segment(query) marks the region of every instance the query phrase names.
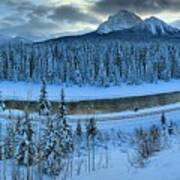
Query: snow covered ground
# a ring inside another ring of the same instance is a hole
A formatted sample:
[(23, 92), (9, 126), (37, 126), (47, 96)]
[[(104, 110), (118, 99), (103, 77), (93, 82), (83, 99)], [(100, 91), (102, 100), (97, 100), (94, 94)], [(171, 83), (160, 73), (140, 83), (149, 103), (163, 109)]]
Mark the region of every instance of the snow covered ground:
[[(121, 180), (119, 179), (126, 180), (150, 180), (154, 179), (159, 180), (179, 180), (180, 178), (179, 168), (180, 158), (179, 154), (180, 152), (180, 136), (170, 139), (169, 147), (150, 158), (144, 168), (138, 168), (132, 167), (129, 161), (129, 152), (132, 148), (123, 144), (119, 146), (114, 146), (111, 144), (109, 144), (110, 151), (109, 158), (109, 164), (108, 168), (97, 167), (96, 171), (94, 173), (93, 171), (89, 173), (85, 171), (82, 171), (80, 176), (77, 176), (74, 171), (73, 177), (68, 180), (99, 180), (102, 178), (105, 180)], [(129, 118), (122, 120), (115, 120), (111, 119), (110, 121), (101, 121), (97, 122), (98, 129), (102, 132), (108, 133), (111, 137), (111, 138), (119, 132), (126, 134), (132, 134), (136, 128), (141, 128), (147, 129), (154, 125), (160, 126), (160, 120), (161, 114), (152, 114), (145, 116), (141, 116), (134, 118)], [(179, 114), (180, 116), (180, 110), (175, 110), (177, 111), (169, 112), (165, 113), (166, 117), (167, 117), (168, 121), (174, 121), (179, 127), (180, 121)], [(143, 113), (151, 112), (159, 109), (157, 108), (151, 109), (143, 110)], [(174, 107), (179, 107), (177, 103), (174, 105), (164, 107), (164, 110)], [(70, 123), (72, 125), (74, 129), (76, 125), (76, 121)], [(13, 114), (19, 114), (20, 112), (14, 110)], [(6, 124), (4, 119), (2, 119), (1, 124)], [(98, 159), (101, 159), (100, 155), (96, 155)], [(85, 122), (82, 122), (83, 127), (85, 127)], [(162, 106), (158, 108), (162, 111)], [(128, 114), (125, 111), (124, 114)], [(114, 138), (114, 143), (116, 140)]]
[(179, 166), (180, 162), (180, 144), (178, 143), (174, 144), (170, 149), (165, 150), (151, 158), (146, 167), (144, 168), (138, 168), (138, 169), (130, 167), (126, 155), (120, 152), (115, 152), (113, 153), (112, 162), (112, 167), (108, 169), (103, 169), (92, 173), (88, 175), (83, 175), (72, 179), (75, 180), (99, 180), (103, 178), (103, 180), (154, 180), (179, 180), (180, 178)]
[[(70, 101), (86, 100), (99, 99), (118, 98), (119, 97), (129, 97), (136, 96), (149, 95), (161, 93), (173, 92), (180, 91), (180, 80), (173, 80), (169, 82), (160, 82), (156, 84), (151, 84), (131, 85), (127, 85), (115, 86), (107, 88), (95, 87), (89, 86), (85, 86), (81, 87), (75, 86), (64, 87), (66, 95), (66, 99)], [(0, 84), (0, 91), (2, 91), (2, 95), (4, 99), (8, 99), (13, 100), (13, 99), (24, 100), (37, 100), (38, 97), (39, 99), (39, 93), (41, 86), (41, 85), (37, 83), (17, 82), (1, 81)], [(57, 84), (55, 85), (49, 85), (48, 88), (49, 99), (52, 100), (59, 100), (60, 96), (60, 91), (63, 86)]]
[[(99, 180), (102, 178), (105, 180), (153, 180), (151, 179), (160, 180), (179, 180), (180, 178), (179, 168), (180, 158), (179, 154), (180, 152), (180, 135), (172, 137), (168, 140), (168, 147), (160, 152), (151, 157), (147, 162), (146, 166), (143, 168), (138, 168), (132, 167), (129, 161), (130, 154), (129, 153), (130, 149), (129, 148), (122, 151), (121, 147), (114, 148), (111, 153), (111, 158), (110, 168), (100, 169), (94, 172), (83, 174), (80, 176), (74, 177), (73, 180)], [(98, 122), (98, 126), (101, 130), (106, 132), (111, 130), (112, 132), (120, 130), (123, 133), (131, 133), (137, 128), (143, 128), (147, 129), (154, 125), (160, 126), (160, 115), (150, 115), (146, 117), (141, 117), (134, 119), (125, 119), (122, 121), (116, 121)], [(180, 111), (175, 111), (177, 112), (172, 112), (166, 113), (167, 120), (175, 122), (179, 127), (180, 123), (180, 119), (179, 117)]]
[[(168, 148), (154, 155), (147, 163), (146, 167), (142, 168), (134, 168), (130, 165), (129, 160), (127, 149), (123, 152), (120, 148), (115, 148), (111, 153), (111, 164), (109, 168), (101, 169), (96, 171), (89, 174), (84, 174), (80, 176), (73, 178), (73, 180), (99, 180), (102, 178), (105, 180), (151, 180), (153, 179), (158, 180), (179, 180), (180, 178), (179, 168), (180, 158), (179, 154), (180, 152), (180, 137), (176, 137), (175, 140), (171, 141)], [(117, 131), (119, 130), (124, 133), (132, 133), (137, 128), (143, 128), (147, 129), (154, 125), (160, 126), (160, 114), (154, 115), (152, 114), (145, 117), (139, 117), (130, 119), (126, 119), (119, 121), (116, 120), (112, 121), (108, 121), (98, 122), (98, 127), (103, 131)], [(172, 121), (179, 125), (180, 125), (180, 120), (179, 116), (180, 114), (180, 110), (166, 113), (166, 118), (167, 116), (168, 121)]]

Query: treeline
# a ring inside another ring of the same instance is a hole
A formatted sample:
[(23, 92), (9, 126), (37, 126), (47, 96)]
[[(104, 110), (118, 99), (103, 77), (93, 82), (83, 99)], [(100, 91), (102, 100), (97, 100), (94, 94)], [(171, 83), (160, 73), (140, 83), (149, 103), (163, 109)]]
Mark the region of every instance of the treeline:
[(47, 81), (52, 83), (56, 82), (61, 83), (83, 85), (87, 84), (101, 86), (120, 85), (121, 83), (132, 84), (138, 84), (144, 82), (148, 82), (152, 83), (157, 82), (160, 80), (168, 81), (171, 79), (180, 79), (180, 47), (178, 43), (170, 43), (157, 41), (145, 43), (137, 42), (123, 42), (119, 40), (105, 40), (97, 41), (85, 40), (81, 41), (75, 40), (70, 41), (61, 40), (57, 41), (30, 45), (26, 45), (22, 43), (14, 45), (9, 44), (9, 45), (0, 49), (0, 79), (12, 80), (39, 81), (44, 77), (46, 77)]

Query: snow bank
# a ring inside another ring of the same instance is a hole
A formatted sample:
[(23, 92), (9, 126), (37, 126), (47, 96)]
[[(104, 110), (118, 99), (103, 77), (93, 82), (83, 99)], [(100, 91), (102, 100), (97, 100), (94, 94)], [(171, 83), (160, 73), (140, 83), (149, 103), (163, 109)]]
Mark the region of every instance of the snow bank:
[[(137, 86), (135, 85), (127, 85), (115, 86), (107, 88), (96, 87), (90, 86), (85, 86), (81, 87), (75, 86), (67, 87), (63, 88), (65, 89), (66, 99), (69, 101), (87, 100), (102, 99), (107, 99), (125, 97), (141, 96), (146, 95), (151, 95), (155, 94), (173, 92), (180, 91), (180, 80), (173, 80), (169, 82), (160, 82), (156, 84), (142, 84)], [(37, 83), (17, 82), (1, 81), (0, 84), (0, 91), (2, 91), (2, 95), (4, 99), (15, 100), (35, 100), (39, 99), (39, 94), (41, 86), (42, 85)], [(60, 91), (63, 86), (61, 85), (48, 85), (48, 91), (49, 99), (52, 100), (56, 101), (60, 99)]]

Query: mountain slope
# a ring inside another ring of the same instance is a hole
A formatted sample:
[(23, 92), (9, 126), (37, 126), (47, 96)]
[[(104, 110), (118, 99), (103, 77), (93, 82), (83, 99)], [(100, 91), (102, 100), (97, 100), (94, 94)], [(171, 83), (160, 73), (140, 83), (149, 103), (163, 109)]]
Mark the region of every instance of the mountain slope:
[(97, 30), (98, 34), (105, 34), (116, 31), (119, 31), (130, 28), (142, 22), (141, 18), (139, 17), (135, 14), (131, 12), (125, 10), (121, 10), (123, 11), (120, 11), (116, 14), (112, 16), (110, 16), (108, 20), (101, 24)]
[(131, 28), (131, 31), (138, 33), (142, 33), (149, 34), (155, 36), (163, 35), (166, 36), (171, 36), (178, 35), (180, 33), (180, 29), (179, 31), (178, 29), (171, 26), (167, 24), (161, 20), (155, 17), (151, 17), (149, 18), (144, 20), (144, 21), (137, 25)]
[[(127, 29), (123, 29), (118, 31), (112, 31), (108, 33), (102, 33), (100, 34), (98, 30), (96, 31), (81, 35), (75, 36), (59, 37), (61, 38), (52, 39), (45, 41), (46, 43), (55, 41), (56, 42), (72, 43), (72, 41), (80, 44), (84, 42), (85, 41), (93, 42), (106, 41), (113, 41), (118, 39), (118, 40), (130, 42), (132, 41), (139, 42), (153, 42), (154, 40), (159, 41), (177, 43), (179, 43), (180, 35), (180, 30), (171, 26), (160, 20), (156, 18), (152, 17), (150, 18), (145, 20), (140, 23), (139, 24)], [(41, 45), (45, 42), (40, 42)]]
[(142, 21), (138, 16), (133, 13), (124, 10), (119, 12), (119, 13), (115, 15), (110, 17), (109, 20), (100, 25), (98, 29), (96, 31), (82, 35), (62, 37), (46, 41), (46, 42), (59, 41), (66, 41), (64, 42), (70, 41), (70, 43), (78, 41), (80, 43), (84, 41), (85, 40), (91, 41), (108, 40), (116, 40), (116, 39), (128, 41), (136, 41), (147, 42), (156, 40), (160, 41), (164, 41), (171, 42), (169, 41), (177, 42), (179, 41), (180, 35), (180, 30), (171, 26), (167, 24), (163, 21), (155, 17), (151, 17)]

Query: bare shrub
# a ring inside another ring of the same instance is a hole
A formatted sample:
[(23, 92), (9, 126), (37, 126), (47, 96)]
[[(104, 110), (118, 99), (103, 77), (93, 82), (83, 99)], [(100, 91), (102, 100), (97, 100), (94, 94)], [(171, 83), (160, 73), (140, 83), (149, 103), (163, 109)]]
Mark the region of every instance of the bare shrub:
[[(135, 133), (135, 147), (136, 157), (134, 160), (135, 165), (144, 166), (146, 161), (155, 153), (161, 150), (162, 146), (161, 145), (161, 132), (159, 128), (155, 125), (153, 125), (149, 130), (145, 130), (141, 128), (136, 130)], [(132, 160), (131, 163), (132, 165)]]

